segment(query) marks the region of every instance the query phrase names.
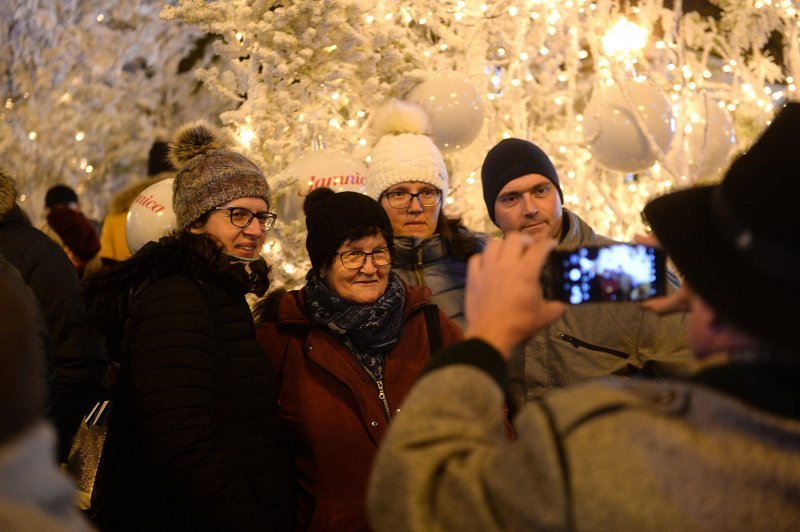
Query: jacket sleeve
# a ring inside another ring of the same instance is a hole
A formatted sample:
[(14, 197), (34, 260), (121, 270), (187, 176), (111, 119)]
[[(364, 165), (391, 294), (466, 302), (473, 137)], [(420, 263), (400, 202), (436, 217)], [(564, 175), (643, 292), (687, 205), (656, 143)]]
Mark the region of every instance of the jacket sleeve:
[(243, 530), (252, 528), (253, 523), (267, 523), (248, 487), (235, 477), (212, 440), (211, 411), (214, 406), (214, 372), (225, 370), (215, 365), (213, 324), (199, 284), (189, 279), (172, 278), (155, 283), (143, 293), (133, 312), (134, 319), (127, 335), (130, 339), (130, 375), (136, 411), (142, 426), (146, 454), (156, 473), (161, 476), (164, 489), (169, 490), (207, 521), (209, 529)]
[[(441, 354), (435, 367), (425, 373), (406, 399), (403, 409), (394, 420), (381, 446), (373, 469), (368, 492), (368, 509), (371, 522), (376, 530), (523, 530), (564, 529), (566, 512), (563, 475), (554, 438), (543, 410), (536, 403), (526, 407), (520, 429), (525, 435), (513, 441), (507, 440), (504, 425), (502, 388), (488, 373), (471, 362), (487, 356), (500, 357), (484, 344), (483, 353), (475, 353), (476, 341), (469, 341), (452, 346)], [(450, 356), (455, 351), (467, 351), (461, 362)]]
[(66, 458), (72, 436), (75, 432), (81, 419), (95, 402), (104, 398), (107, 393), (106, 372), (107, 360), (96, 332), (88, 325), (80, 285), (74, 268), (61, 248), (53, 241), (43, 235), (31, 242), (23, 255), (32, 258), (24, 268), (20, 268), (38, 301), (48, 329), (56, 366), (56, 388), (54, 394), (53, 416), (59, 432), (59, 453), (62, 460)]

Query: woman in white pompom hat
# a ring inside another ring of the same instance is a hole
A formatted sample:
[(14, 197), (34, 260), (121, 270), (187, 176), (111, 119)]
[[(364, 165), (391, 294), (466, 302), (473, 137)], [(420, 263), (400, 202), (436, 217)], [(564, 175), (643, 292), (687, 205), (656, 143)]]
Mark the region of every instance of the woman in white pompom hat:
[(438, 305), (446, 315), (464, 328), (463, 293), (466, 277), (466, 260), (473, 254), (482, 250), (487, 236), (467, 230), (460, 218), (447, 217), (442, 209), (448, 194), (449, 177), (443, 157), (429, 135), (429, 119), (424, 109), (414, 103), (398, 100), (392, 100), (377, 110), (372, 118), (370, 132), (377, 141), (372, 151), (366, 192), (383, 206), (391, 221), (395, 237), (396, 253), (393, 260), (393, 268), (409, 285), (430, 287), (433, 295), (432, 302)]

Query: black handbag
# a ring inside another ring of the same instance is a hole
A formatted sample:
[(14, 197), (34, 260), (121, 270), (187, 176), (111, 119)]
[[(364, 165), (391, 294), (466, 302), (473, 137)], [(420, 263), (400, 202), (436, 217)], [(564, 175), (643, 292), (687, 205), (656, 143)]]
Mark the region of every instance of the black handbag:
[(96, 403), (89, 413), (84, 417), (72, 442), (66, 464), (66, 469), (75, 480), (77, 485), (77, 505), (82, 510), (89, 509), (96, 476), (106, 439), (110, 417), (111, 407), (111, 402), (107, 400)]

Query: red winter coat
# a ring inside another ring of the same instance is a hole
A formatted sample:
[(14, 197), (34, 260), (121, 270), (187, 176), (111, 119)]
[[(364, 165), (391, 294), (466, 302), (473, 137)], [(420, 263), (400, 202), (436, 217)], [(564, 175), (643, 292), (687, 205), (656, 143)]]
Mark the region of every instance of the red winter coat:
[[(260, 326), (257, 337), (278, 379), (279, 417), (288, 427), (292, 435), (295, 465), (301, 492), (299, 506), (301, 528), (312, 530), (369, 530), (365, 507), (366, 486), (374, 456), (387, 428), (387, 415), (376, 384), (354, 355), (333, 335), (320, 328), (304, 313), (303, 296), (299, 291), (290, 291), (281, 299), (277, 317)], [(429, 344), (423, 309), (429, 303), (430, 291), (426, 288), (409, 287), (405, 285), (404, 323), (400, 342), (386, 357), (384, 373), (384, 389), (392, 416), (400, 409), (401, 403), (420, 372), (430, 359)], [(442, 343), (446, 346), (462, 338), (460, 328), (439, 310)]]

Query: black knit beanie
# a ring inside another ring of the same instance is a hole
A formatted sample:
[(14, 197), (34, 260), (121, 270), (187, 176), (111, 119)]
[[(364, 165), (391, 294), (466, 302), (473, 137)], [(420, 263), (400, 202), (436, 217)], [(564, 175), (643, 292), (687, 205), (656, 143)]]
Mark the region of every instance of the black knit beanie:
[(168, 156), (169, 152), (169, 148), (167, 143), (163, 141), (155, 141), (151, 146), (148, 157), (148, 176), (151, 177), (163, 172), (174, 172), (178, 171), (170, 161)]
[(484, 200), (491, 220), (495, 221), (494, 207), (497, 196), (503, 187), (514, 179), (531, 174), (539, 174), (550, 180), (555, 185), (563, 204), (563, 194), (560, 187), (559, 177), (551, 161), (544, 151), (534, 144), (526, 140), (515, 138), (508, 138), (501, 141), (489, 151), (482, 166), (481, 173)]
[(393, 237), (391, 223), (384, 209), (374, 200), (364, 194), (348, 191), (336, 193), (332, 189), (318, 188), (311, 191), (304, 201), (303, 207), (306, 217), (307, 236), (306, 245), (314, 271), (319, 272), (322, 266), (329, 263), (350, 232), (358, 227), (377, 227), (386, 239), (389, 246), (393, 247)]
[(65, 205), (71, 203), (78, 203), (78, 198), (74, 190), (68, 186), (62, 184), (58, 184), (47, 190), (45, 198), (45, 207), (51, 207), (55, 205)]

